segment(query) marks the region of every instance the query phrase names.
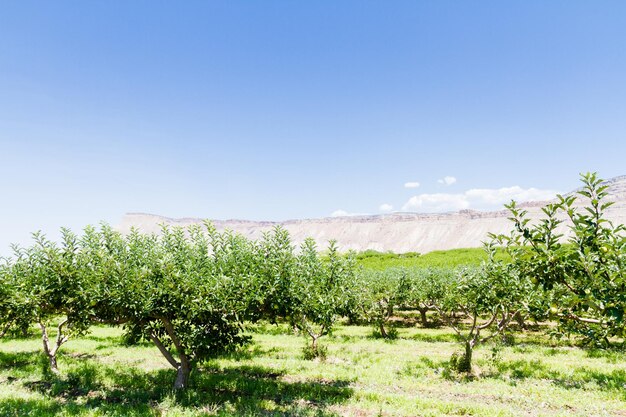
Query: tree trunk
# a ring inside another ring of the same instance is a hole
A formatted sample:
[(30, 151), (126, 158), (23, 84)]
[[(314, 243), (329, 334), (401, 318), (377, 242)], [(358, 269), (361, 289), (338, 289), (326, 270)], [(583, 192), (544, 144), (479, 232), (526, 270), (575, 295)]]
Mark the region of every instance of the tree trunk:
[(394, 310), (394, 304), (390, 302), (387, 305), (386, 311), (387, 317), (389, 317), (393, 316)]
[(382, 319), (379, 323), (379, 329), (382, 337), (386, 339), (387, 337), (388, 339), (388, 333), (387, 333), (384, 325), (384, 321)]
[(59, 373), (56, 354), (59, 345), (58, 345), (51, 349), (48, 335), (46, 326), (41, 322), (39, 322), (42, 333), (42, 338), (43, 348), (46, 355), (48, 357), (50, 369), (51, 372), (57, 374)]
[(188, 386), (191, 369), (191, 364), (189, 359), (180, 345), (178, 339), (173, 339), (180, 348), (178, 350), (180, 362), (176, 361), (173, 356), (160, 340), (155, 333), (151, 332), (150, 334), (150, 338), (170, 364), (177, 372), (176, 379), (174, 385), (174, 390), (183, 390)]
[(424, 308), (420, 308), (422, 309), (419, 309), (421, 317), (422, 328), (423, 327), (427, 327), (428, 324), (427, 319), (427, 313), (428, 309)]
[(463, 362), (459, 370), (464, 372), (471, 373), (472, 369), (472, 355), (473, 353), (474, 341), (472, 340), (466, 342), (465, 347), (465, 354), (463, 360)]
[(465, 343), (465, 372), (472, 372), (472, 354), (474, 349), (474, 345), (475, 344), (470, 341)]
[(51, 372), (58, 374), (59, 372), (57, 363), (57, 359), (56, 355), (48, 355), (50, 368)]
[(475, 339), (470, 339), (465, 342), (465, 351), (463, 355), (459, 357), (455, 353), (452, 358), (454, 360), (451, 364), (457, 372), (471, 373), (472, 369), (472, 360), (473, 348), (475, 344)]
[(174, 390), (181, 390), (187, 388), (189, 384), (189, 379), (191, 370), (188, 361), (184, 361), (180, 363), (177, 369), (177, 374), (176, 379), (174, 385)]
[(187, 388), (189, 384), (189, 380), (191, 369), (191, 363), (183, 345), (177, 336), (174, 326), (168, 318), (162, 317), (160, 319), (163, 324), (168, 335), (175, 347), (181, 362), (177, 362), (169, 351), (165, 347), (156, 335), (151, 334), (151, 338), (168, 361), (177, 371), (177, 376), (174, 385), (174, 390), (182, 390)]

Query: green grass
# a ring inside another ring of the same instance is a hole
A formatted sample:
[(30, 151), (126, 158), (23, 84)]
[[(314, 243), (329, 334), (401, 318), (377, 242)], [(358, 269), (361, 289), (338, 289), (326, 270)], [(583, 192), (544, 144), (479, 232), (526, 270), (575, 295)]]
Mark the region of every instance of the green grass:
[(302, 360), (303, 338), (290, 334), (288, 327), (268, 325), (256, 325), (252, 330), (253, 342), (239, 353), (204, 364), (192, 377), (192, 387), (185, 393), (176, 395), (170, 389), (174, 374), (156, 349), (149, 344), (127, 347), (120, 346), (120, 330), (96, 326), (88, 336), (70, 342), (62, 348), (59, 360), (61, 375), (57, 377), (46, 374), (38, 338), (0, 341), (0, 416), (9, 416), (378, 416), (624, 416), (626, 408), (626, 354), (618, 351), (584, 350), (567, 344), (552, 342), (540, 333), (527, 333), (518, 336), (515, 346), (484, 345), (475, 352), (477, 376), (468, 378), (449, 372), (446, 367), (449, 356), (460, 347), (448, 329), (422, 329), (410, 326), (398, 328), (399, 338), (391, 342), (373, 338), (369, 327), (341, 326), (333, 335), (322, 339), (329, 352), (326, 361)]
[[(476, 266), (487, 260), (487, 253), (481, 248), (464, 248), (441, 251), (433, 251), (422, 255), (412, 252), (404, 254), (398, 254), (387, 252), (366, 251), (357, 254), (357, 260), (358, 264), (366, 268), (382, 270), (392, 267), (419, 267), (424, 268), (428, 267), (443, 268), (465, 266)], [(505, 260), (510, 259), (504, 251), (500, 250), (497, 255), (497, 258)]]

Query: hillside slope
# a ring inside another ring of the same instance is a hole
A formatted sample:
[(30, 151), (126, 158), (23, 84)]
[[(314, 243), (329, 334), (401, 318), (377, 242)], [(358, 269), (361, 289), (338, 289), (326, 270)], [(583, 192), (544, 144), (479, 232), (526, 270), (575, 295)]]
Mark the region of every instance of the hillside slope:
[[(489, 232), (504, 233), (510, 231), (511, 223), (507, 220), (508, 214), (506, 210), (487, 212), (464, 210), (460, 212), (437, 214), (398, 213), (379, 215), (353, 216), (314, 219), (292, 220), (277, 222), (234, 220), (212, 220), (219, 230), (227, 228), (251, 238), (257, 238), (276, 225), (281, 225), (289, 231), (295, 243), (299, 244), (305, 237), (312, 236), (323, 248), (331, 238), (336, 240), (341, 250), (353, 249), (359, 251), (370, 249), (381, 251), (392, 251), (398, 253), (413, 251), (424, 253), (436, 250), (442, 250), (480, 246)], [(123, 218), (117, 229), (126, 233), (133, 226), (144, 232), (159, 232), (159, 224), (178, 225), (183, 226), (203, 222), (198, 218), (174, 219), (156, 215), (141, 213), (128, 213)], [(616, 203), (607, 210), (607, 218), (616, 223), (626, 223), (626, 176), (619, 176), (606, 182), (610, 187), (610, 198)], [(528, 211), (531, 218), (541, 218), (541, 207), (548, 202), (520, 203)], [(567, 234), (567, 225), (562, 225), (563, 232)]]

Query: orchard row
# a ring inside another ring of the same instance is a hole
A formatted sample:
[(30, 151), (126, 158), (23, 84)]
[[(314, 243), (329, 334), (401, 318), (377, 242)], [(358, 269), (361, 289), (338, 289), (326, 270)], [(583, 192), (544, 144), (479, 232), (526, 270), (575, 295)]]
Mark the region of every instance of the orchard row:
[[(481, 343), (515, 327), (524, 327), (528, 321), (554, 321), (556, 335), (582, 334), (584, 342), (605, 345), (623, 341), (626, 306), (626, 242), (623, 225), (613, 225), (603, 217), (611, 203), (607, 201), (607, 188), (595, 174), (586, 174), (578, 196), (565, 196), (543, 209), (545, 217), (534, 224), (514, 202), (507, 206), (511, 213), (512, 234), (492, 236), (486, 247), (490, 259), (478, 268), (393, 268), (378, 272), (357, 267), (353, 254), (340, 254), (333, 241), (322, 254), (310, 238), (296, 248), (286, 231), (278, 227), (254, 241), (228, 231), (218, 232), (210, 223), (185, 229), (165, 226), (159, 235), (144, 234), (134, 230), (126, 236), (103, 224), (99, 229), (89, 227), (79, 236), (64, 228), (59, 244), (35, 233), (33, 246), (14, 249), (14, 255), (0, 266), (0, 330), (3, 336), (25, 331), (34, 323), (38, 324), (51, 371), (57, 372), (57, 352), (65, 342), (88, 331), (94, 323), (125, 326), (125, 341), (150, 340), (177, 372), (174, 387), (180, 390), (188, 385), (191, 372), (199, 362), (242, 346), (248, 339), (244, 324), (262, 320), (286, 322), (310, 340), (305, 352), (314, 357), (324, 353), (317, 340), (331, 332), (340, 318), (372, 323), (380, 337), (394, 337), (389, 322), (398, 308), (418, 311), (423, 326), (431, 325), (434, 318), (453, 328), (465, 348), (453, 363), (459, 371), (471, 371), (473, 349)], [(556, 233), (565, 220), (570, 230), (568, 240)], [(502, 248), (510, 255), (504, 260), (495, 256), (496, 248)]]

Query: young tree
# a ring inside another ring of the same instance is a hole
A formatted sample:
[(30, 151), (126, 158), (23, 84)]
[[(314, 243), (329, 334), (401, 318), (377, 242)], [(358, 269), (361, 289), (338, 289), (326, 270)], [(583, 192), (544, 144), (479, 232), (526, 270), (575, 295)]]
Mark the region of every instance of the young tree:
[(368, 321), (374, 325), (376, 331), (384, 338), (390, 338), (394, 334), (388, 332), (386, 325), (393, 314), (395, 307), (401, 305), (406, 301), (409, 290), (409, 282), (407, 278), (407, 272), (403, 269), (393, 268), (381, 271), (375, 270), (362, 270), (359, 274), (359, 279), (361, 286), (361, 305), (365, 316)]
[[(581, 174), (583, 187), (573, 195), (558, 196), (558, 202), (543, 207), (545, 217), (535, 224), (531, 223), (526, 211), (519, 209), (513, 201), (508, 207), (515, 230), (509, 236), (501, 235), (497, 237), (505, 243), (520, 273), (531, 278), (546, 291), (547, 296), (553, 300), (549, 313), (558, 320), (561, 336), (573, 332), (583, 336), (585, 342), (603, 346), (609, 345), (612, 337), (624, 338), (626, 322), (624, 318), (626, 310), (626, 242), (624, 225), (614, 225), (605, 218), (605, 210), (614, 203), (608, 200), (608, 186), (594, 173)], [(570, 237), (564, 241), (560, 226), (566, 219), (569, 223)]]
[(409, 290), (405, 301), (408, 307), (414, 308), (418, 310), (420, 314), (420, 320), (423, 327), (428, 327), (429, 325), (427, 314), (430, 311), (435, 310), (435, 305), (444, 298), (446, 290), (455, 276), (455, 271), (450, 268), (412, 268), (407, 270), (407, 274), (409, 282)]
[[(12, 265), (12, 271), (16, 293), (21, 297), (19, 305), (20, 312), (15, 316), (16, 320), (24, 322), (32, 319), (37, 322), (41, 330), (44, 354), (48, 357), (50, 370), (58, 374), (57, 354), (61, 346), (74, 336), (83, 334), (88, 331), (90, 310), (89, 287), (80, 264), (79, 247), (76, 237), (69, 229), (62, 229), (62, 240), (60, 246), (48, 240), (40, 233), (34, 234), (35, 244), (26, 249), (15, 248), (15, 261)], [(51, 341), (49, 329), (52, 325), (56, 327), (56, 336)]]
[[(459, 357), (455, 356), (453, 361), (458, 371), (471, 373), (474, 347), (504, 332), (521, 307), (522, 292), (525, 286), (519, 286), (519, 277), (514, 269), (501, 261), (495, 261), (493, 257), (494, 251), (490, 247), (490, 261), (479, 268), (460, 270), (458, 282), (449, 282), (444, 297), (434, 306), (441, 316), (460, 338), (464, 346), (464, 353)], [(465, 329), (457, 325), (453, 317), (454, 312), (462, 312), (469, 321), (469, 326)], [(483, 335), (489, 329), (489, 335)]]
[[(205, 234), (197, 227), (190, 228), (188, 239), (183, 228), (163, 228), (161, 237), (140, 234), (134, 231), (126, 239), (126, 252), (117, 263), (125, 262), (125, 273), (118, 275), (123, 278), (108, 289), (117, 293), (111, 295), (109, 308), (112, 312), (108, 318), (116, 318), (125, 323), (127, 330), (136, 336), (151, 340), (171, 365), (177, 372), (174, 389), (185, 389), (188, 385), (191, 371), (198, 362), (239, 346), (248, 339), (242, 335), (242, 314), (246, 308), (247, 299), (242, 297), (241, 288), (246, 288), (250, 272), (247, 264), (249, 260), (249, 248), (246, 240), (236, 235), (218, 233), (209, 225)], [(121, 255), (113, 252), (113, 259)]]
[(2, 259), (0, 266), (0, 338), (4, 337), (13, 329), (19, 329), (28, 328), (32, 319), (29, 315), (27, 310), (21, 293), (17, 289), (15, 281), (15, 269), (12, 263), (9, 259)]
[(312, 239), (306, 239), (301, 246), (301, 251), (296, 260), (295, 271), (291, 281), (290, 292), (289, 318), (294, 326), (311, 338), (310, 352), (312, 356), (319, 356), (321, 352), (318, 343), (319, 338), (330, 333), (341, 312), (346, 310), (347, 299), (345, 290), (354, 279), (355, 264), (352, 256), (341, 256), (334, 241), (330, 241), (328, 255), (322, 258), (318, 253), (315, 243)]
[(250, 282), (254, 285), (249, 289), (250, 298), (249, 308), (247, 318), (253, 320), (264, 318), (274, 322), (278, 319), (287, 317), (290, 311), (289, 306), (293, 303), (291, 287), (296, 265), (296, 258), (293, 245), (288, 232), (284, 228), (277, 226), (270, 232), (264, 234), (262, 239), (258, 242), (253, 250), (255, 270), (255, 279)]

